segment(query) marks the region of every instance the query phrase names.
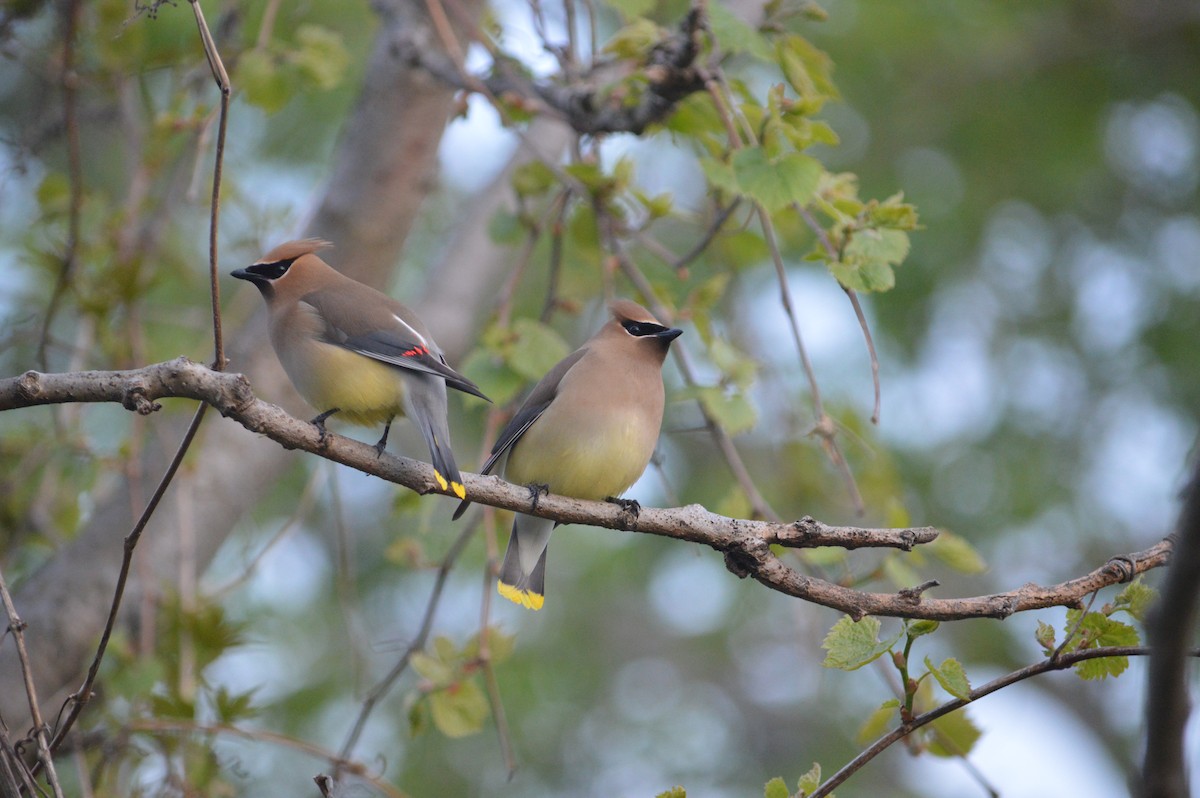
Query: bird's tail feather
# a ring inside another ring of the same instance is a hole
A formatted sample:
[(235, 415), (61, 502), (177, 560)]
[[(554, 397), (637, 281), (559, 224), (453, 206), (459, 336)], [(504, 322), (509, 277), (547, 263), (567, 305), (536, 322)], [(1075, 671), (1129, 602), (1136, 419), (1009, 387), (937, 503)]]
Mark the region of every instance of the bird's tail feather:
[[(541, 609), (544, 603), (546, 556), (550, 533), (554, 527), (554, 523), (545, 519), (538, 519), (518, 515), (514, 522), (513, 531), (509, 541), (499, 575), (498, 588), (500, 595), (527, 608), (537, 610)], [(535, 551), (537, 557), (532, 568), (527, 567)], [(522, 530), (523, 519), (529, 528)]]
[(405, 393), (406, 412), (417, 426), (428, 446), (437, 481), (443, 491), (450, 490), (460, 499), (464, 499), (466, 494), (461, 475), (455, 462), (451, 448), (447, 417), (446, 384), (441, 378), (423, 374), (414, 374), (409, 379), (409, 388)]

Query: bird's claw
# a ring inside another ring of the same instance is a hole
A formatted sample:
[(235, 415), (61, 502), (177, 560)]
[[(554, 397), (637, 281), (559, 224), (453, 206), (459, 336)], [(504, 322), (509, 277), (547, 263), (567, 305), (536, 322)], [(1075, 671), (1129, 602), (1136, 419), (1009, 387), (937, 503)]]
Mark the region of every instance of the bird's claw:
[(634, 499), (627, 499), (616, 497), (607, 497), (604, 501), (618, 505), (625, 513), (636, 519), (640, 514), (641, 507), (639, 502)]
[(539, 504), (541, 495), (549, 495), (550, 492), (548, 484), (542, 483), (531, 483), (525, 486), (528, 490), (532, 509), (537, 511)]
[(323, 448), (327, 445), (329, 435), (324, 422), (331, 416), (339, 411), (339, 408), (334, 408), (321, 413), (310, 421), (317, 429), (319, 434), (318, 445)]

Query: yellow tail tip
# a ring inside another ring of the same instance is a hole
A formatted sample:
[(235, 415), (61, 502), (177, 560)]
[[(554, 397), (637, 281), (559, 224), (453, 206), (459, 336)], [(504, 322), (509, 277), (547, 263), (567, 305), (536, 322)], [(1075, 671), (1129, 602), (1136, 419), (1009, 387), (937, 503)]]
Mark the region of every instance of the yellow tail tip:
[(441, 490), (445, 491), (449, 489), (449, 484), (443, 475), (435, 469), (434, 472), (435, 478)]
[(453, 492), (459, 499), (466, 499), (466, 492), (463, 484), (456, 482), (451, 482), (450, 485)]
[(514, 586), (503, 582), (499, 582), (497, 588), (500, 595), (505, 598), (528, 609), (536, 610), (540, 610), (544, 603), (544, 596), (531, 590), (523, 590)]

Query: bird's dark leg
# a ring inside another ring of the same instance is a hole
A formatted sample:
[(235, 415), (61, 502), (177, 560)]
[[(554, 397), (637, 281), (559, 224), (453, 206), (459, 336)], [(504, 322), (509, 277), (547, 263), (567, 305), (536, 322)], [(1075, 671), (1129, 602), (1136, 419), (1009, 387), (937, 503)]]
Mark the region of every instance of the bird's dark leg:
[(377, 452), (377, 457), (381, 457), (385, 450), (388, 437), (390, 431), (390, 427), (394, 419), (394, 416), (389, 418), (386, 424), (381, 438), (374, 446)]
[(529, 492), (531, 504), (531, 508), (535, 511), (538, 507), (541, 495), (549, 495), (550, 492), (548, 484), (542, 483), (530, 483), (525, 486)]
[(312, 419), (310, 423), (317, 427), (319, 434), (319, 445), (325, 446), (328, 434), (325, 425), (325, 421), (334, 414), (340, 411), (340, 408), (333, 408), (319, 414), (319, 415)]
[(623, 511), (635, 519), (640, 515), (640, 503), (634, 499), (626, 499), (610, 496), (605, 499), (606, 502), (615, 504), (621, 507)]

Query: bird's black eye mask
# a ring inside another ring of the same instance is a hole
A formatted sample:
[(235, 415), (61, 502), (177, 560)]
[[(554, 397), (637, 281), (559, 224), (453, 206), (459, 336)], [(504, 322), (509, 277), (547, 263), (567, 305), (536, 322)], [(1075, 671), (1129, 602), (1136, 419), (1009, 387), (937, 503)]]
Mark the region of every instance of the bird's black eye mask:
[(249, 275), (265, 280), (272, 281), (278, 279), (284, 275), (296, 259), (296, 258), (282, 260), (268, 263), (256, 263), (242, 270)]
[(636, 337), (657, 336), (667, 331), (668, 328), (656, 323), (650, 322), (641, 322), (629, 320), (624, 320), (620, 323), (628, 333)]

